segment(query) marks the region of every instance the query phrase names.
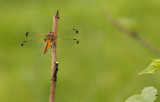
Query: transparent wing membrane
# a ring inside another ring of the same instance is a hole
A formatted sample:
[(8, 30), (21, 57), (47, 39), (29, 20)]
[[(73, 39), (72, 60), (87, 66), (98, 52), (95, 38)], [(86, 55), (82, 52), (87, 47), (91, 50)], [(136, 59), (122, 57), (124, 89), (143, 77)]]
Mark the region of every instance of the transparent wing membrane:
[[(57, 43), (56, 47), (61, 48), (71, 46), (76, 45), (80, 42), (76, 39), (77, 34), (78, 36), (79, 31), (76, 29), (70, 29), (72, 30), (67, 30), (62, 32), (58, 32), (57, 34), (57, 38), (55, 39)], [(22, 47), (30, 47), (39, 48), (43, 48), (43, 50), (46, 44), (46, 38), (47, 34), (40, 33), (34, 32), (26, 32), (25, 36), (26, 36), (24, 40), (21, 44)], [(47, 51), (48, 49), (50, 47), (47, 47)]]
[(61, 33), (57, 33), (57, 47), (60, 48), (64, 48), (65, 47), (77, 45), (79, 42), (76, 38), (79, 32), (77, 29), (69, 29), (71, 30), (64, 31)]
[(60, 32), (57, 33), (57, 37), (60, 38), (68, 38), (73, 37), (78, 35), (79, 31), (76, 29), (71, 29), (69, 30), (68, 30)]
[(59, 48), (63, 48), (77, 45), (78, 43), (79, 45), (79, 41), (76, 39), (57, 39), (57, 45), (55, 45)]
[(40, 33), (34, 32), (26, 32), (24, 41), (21, 43), (21, 46), (26, 47), (30, 47), (41, 48), (38, 46), (42, 46), (43, 43), (44, 45), (45, 39), (45, 38), (47, 34)]
[(45, 39), (39, 39), (37, 40), (26, 40), (21, 43), (21, 46), (24, 47), (31, 48), (29, 47), (37, 48), (44, 47), (45, 43)]
[(46, 37), (47, 34), (40, 33), (34, 32), (26, 32), (25, 37), (26, 35), (26, 39), (30, 40), (41, 39), (45, 37)]

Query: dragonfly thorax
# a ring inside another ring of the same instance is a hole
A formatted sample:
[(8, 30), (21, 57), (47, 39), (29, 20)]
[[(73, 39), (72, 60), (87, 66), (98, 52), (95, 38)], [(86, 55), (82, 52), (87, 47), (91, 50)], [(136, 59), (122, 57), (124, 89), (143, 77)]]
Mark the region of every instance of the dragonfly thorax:
[(45, 41), (49, 40), (53, 41), (57, 39), (56, 38), (54, 32), (49, 32), (46, 37), (45, 40)]

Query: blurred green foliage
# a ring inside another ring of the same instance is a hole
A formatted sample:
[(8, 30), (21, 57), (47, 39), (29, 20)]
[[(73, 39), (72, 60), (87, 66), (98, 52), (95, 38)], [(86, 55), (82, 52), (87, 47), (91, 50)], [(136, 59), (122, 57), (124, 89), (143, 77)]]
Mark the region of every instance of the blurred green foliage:
[(158, 46), (160, 46), (159, 36), (160, 30), (159, 28), (160, 24), (160, 0), (84, 0), (0, 0), (0, 102), (48, 102), (49, 98), (50, 84), (51, 58), (51, 52), (47, 52), (44, 56), (43, 49), (23, 48), (19, 45), (24, 39), (26, 31), (47, 32), (52, 30), (52, 18), (58, 9), (60, 10), (59, 30), (64, 30), (74, 28), (79, 28), (79, 37), (80, 43), (78, 46), (61, 49), (57, 49), (57, 56), (60, 64), (59, 66), (58, 79), (56, 91), (56, 102), (122, 102), (130, 96), (136, 93), (140, 92), (140, 90), (147, 86), (153, 86), (159, 90), (160, 82), (158, 79), (160, 73), (155, 75), (148, 75), (138, 76), (136, 75), (150, 63), (150, 58), (160, 58), (148, 50), (131, 38), (114, 28), (106, 19), (105, 12), (107, 11), (120, 22), (122, 18), (132, 20), (136, 25), (136, 29), (139, 34), (146, 39)]
[(160, 59), (153, 59), (149, 66), (137, 75), (146, 74), (155, 74), (158, 69), (159, 71), (160, 67)]
[(157, 89), (153, 88), (155, 87), (149, 86), (151, 87), (145, 87), (142, 91), (140, 95), (138, 94), (136, 94), (128, 98), (125, 102), (154, 102), (156, 99), (158, 95), (158, 93)]

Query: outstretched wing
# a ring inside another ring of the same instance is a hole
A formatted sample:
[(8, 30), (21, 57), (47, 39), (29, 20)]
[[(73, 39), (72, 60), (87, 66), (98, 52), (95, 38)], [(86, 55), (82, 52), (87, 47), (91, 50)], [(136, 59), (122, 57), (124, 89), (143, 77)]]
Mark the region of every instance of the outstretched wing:
[[(25, 39), (21, 44), (21, 46), (26, 47), (39, 48), (43, 48), (44, 45), (45, 45), (44, 51), (44, 55), (46, 53), (51, 45), (51, 41), (49, 40), (46, 41), (46, 38), (47, 34), (40, 33), (34, 32), (26, 32), (26, 35)], [(57, 41), (57, 45), (55, 45), (59, 48), (67, 47), (70, 46), (78, 44), (79, 42), (76, 38), (79, 32), (77, 29), (70, 29), (72, 30), (68, 30), (63, 32), (57, 33), (57, 38), (55, 40)], [(45, 44), (43, 43), (47, 43)]]
[(72, 39), (73, 38), (69, 39), (57, 39), (56, 47), (57, 46), (59, 48), (64, 48), (77, 45), (78, 43), (79, 45), (79, 40), (78, 40), (74, 38)]
[(25, 37), (26, 35), (25, 39), (21, 44), (22, 47), (37, 47), (42, 45), (43, 43), (44, 45), (46, 34), (39, 33), (33, 32), (26, 32), (26, 33)]
[(57, 33), (57, 37), (64, 38), (69, 38), (77, 36), (79, 32), (77, 29), (72, 29), (68, 30), (60, 32)]
[(79, 44), (79, 40), (77, 40), (77, 38), (79, 31), (76, 29), (70, 29), (72, 30), (68, 30), (63, 32), (57, 33), (57, 46), (58, 48), (62, 48), (75, 45)]

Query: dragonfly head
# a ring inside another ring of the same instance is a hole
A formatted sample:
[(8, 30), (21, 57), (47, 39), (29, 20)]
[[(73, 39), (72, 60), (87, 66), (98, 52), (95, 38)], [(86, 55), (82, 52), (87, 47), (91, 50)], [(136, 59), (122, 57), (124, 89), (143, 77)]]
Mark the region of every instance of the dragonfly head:
[(48, 32), (49, 35), (54, 35), (54, 32)]

